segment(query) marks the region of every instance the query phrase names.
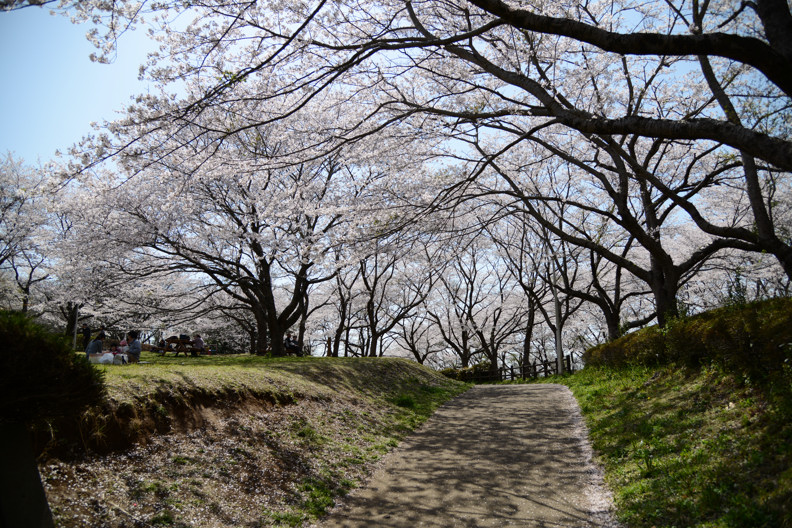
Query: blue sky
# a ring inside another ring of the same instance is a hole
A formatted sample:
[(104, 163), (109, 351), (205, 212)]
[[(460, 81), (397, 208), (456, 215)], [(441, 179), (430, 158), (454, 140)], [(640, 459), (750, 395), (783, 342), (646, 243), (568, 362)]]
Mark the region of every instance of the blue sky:
[(116, 118), (116, 111), (126, 108), (132, 95), (146, 91), (146, 85), (137, 81), (138, 67), (145, 59), (147, 48), (152, 47), (143, 37), (127, 36), (121, 40), (115, 62), (109, 65), (92, 63), (88, 57), (95, 49), (84, 37), (90, 26), (72, 24), (67, 17), (50, 15), (47, 9), (28, 8), (13, 12), (0, 12), (0, 154), (10, 152), (32, 165), (53, 159), (56, 150), (64, 151), (91, 131), (90, 122)]

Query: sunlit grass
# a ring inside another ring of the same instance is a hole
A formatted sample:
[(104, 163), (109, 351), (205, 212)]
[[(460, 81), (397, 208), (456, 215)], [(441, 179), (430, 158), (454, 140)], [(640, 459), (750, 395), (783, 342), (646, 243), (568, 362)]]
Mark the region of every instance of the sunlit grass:
[(623, 370), (586, 369), (571, 376), (552, 378), (548, 380), (568, 385), (578, 400), (588, 425), (592, 442), (606, 473), (606, 480), (614, 492), (619, 518), (627, 527), (792, 527), (792, 426), (788, 392), (761, 391), (742, 380), (737, 380), (715, 369), (687, 371), (667, 367), (659, 370), (637, 367)]
[[(141, 363), (121, 366), (96, 366), (104, 370), (109, 396), (119, 403), (131, 397), (139, 399), (146, 394), (165, 392), (177, 397), (181, 394), (199, 392), (207, 394), (240, 393), (269, 394), (275, 397), (299, 397), (303, 394), (330, 398), (336, 390), (353, 389), (375, 397), (387, 397), (391, 391), (401, 390), (389, 383), (393, 375), (376, 377), (378, 372), (386, 373), (396, 363), (404, 360), (392, 358), (274, 358), (246, 355), (221, 355), (190, 357), (168, 355), (164, 357), (144, 351), (141, 356)], [(390, 362), (390, 368), (384, 368), (385, 362)], [(374, 377), (370, 378), (362, 374), (372, 373)]]

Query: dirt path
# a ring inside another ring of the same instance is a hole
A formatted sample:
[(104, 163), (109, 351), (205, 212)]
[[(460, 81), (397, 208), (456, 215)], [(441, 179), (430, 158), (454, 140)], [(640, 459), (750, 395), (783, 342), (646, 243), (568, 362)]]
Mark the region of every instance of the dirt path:
[(425, 425), (385, 459), (368, 484), (351, 495), (319, 525), (323, 528), (352, 527), (403, 528), (426, 527), (618, 527), (608, 512), (612, 505), (597, 468), (591, 463), (591, 452), (576, 402), (568, 389), (559, 385), (504, 385), (500, 386), (477, 386), (440, 409)]

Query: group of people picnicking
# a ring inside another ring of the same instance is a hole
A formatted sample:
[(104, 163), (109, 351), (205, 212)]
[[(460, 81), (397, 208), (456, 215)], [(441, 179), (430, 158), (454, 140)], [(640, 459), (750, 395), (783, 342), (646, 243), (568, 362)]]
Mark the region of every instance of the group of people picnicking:
[[(103, 356), (112, 355), (110, 362), (118, 364), (133, 363), (139, 362), (142, 349), (139, 332), (134, 330), (128, 331), (121, 341), (109, 339), (105, 329), (101, 328), (92, 339), (93, 333), (87, 324), (83, 324), (81, 333), (83, 338), (82, 344), (87, 358), (90, 360), (92, 356)], [(205, 350), (204, 342), (199, 334), (195, 334), (191, 340), (188, 336), (180, 336), (188, 341), (194, 356)], [(159, 342), (159, 349), (166, 350), (167, 345), (164, 339)]]
[[(139, 332), (134, 330), (129, 331), (121, 341), (109, 339), (107, 333), (103, 327), (92, 339), (92, 332), (87, 324), (83, 324), (81, 333), (83, 338), (82, 346), (89, 361), (92, 356), (103, 356), (109, 354), (115, 357), (115, 363), (136, 363), (140, 361), (142, 346)], [(205, 343), (199, 334), (195, 334), (191, 339), (188, 335), (173, 336), (169, 338), (160, 340), (152, 349), (163, 354), (168, 351), (178, 351), (174, 344), (176, 340), (188, 346), (192, 355), (197, 356), (205, 351)], [(301, 355), (301, 349), (297, 340), (292, 333), (288, 333), (283, 343), (287, 353), (295, 355)]]
[[(186, 354), (188, 345), (191, 355), (196, 356), (205, 352), (205, 343), (199, 334), (195, 334), (191, 339), (188, 335), (173, 336), (166, 339), (160, 339), (157, 345), (154, 349), (164, 355), (167, 351), (174, 351), (178, 356), (178, 352), (182, 351)], [(181, 349), (178, 345), (182, 345)]]
[(125, 338), (117, 342), (111, 342), (107, 335), (105, 329), (101, 329), (92, 340), (91, 337), (92, 333), (87, 324), (83, 324), (82, 330), (83, 342), (83, 347), (89, 361), (92, 355), (103, 355), (110, 354), (119, 358), (119, 363), (135, 363), (139, 362), (142, 348), (138, 331), (132, 330), (126, 333)]

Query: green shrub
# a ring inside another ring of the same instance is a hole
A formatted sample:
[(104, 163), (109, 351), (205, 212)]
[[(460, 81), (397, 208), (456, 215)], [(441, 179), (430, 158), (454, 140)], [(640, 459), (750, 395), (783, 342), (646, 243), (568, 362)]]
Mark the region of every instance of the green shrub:
[(656, 327), (651, 327), (643, 331), (632, 334), (628, 340), (628, 347), (629, 355), (632, 356), (637, 363), (645, 365), (657, 365), (665, 363), (667, 359), (667, 355), (665, 337), (662, 331)]
[(669, 363), (694, 367), (715, 363), (728, 371), (754, 379), (772, 377), (782, 374), (785, 361), (792, 361), (792, 298), (778, 298), (741, 305), (732, 304), (709, 312), (670, 321), (664, 329), (653, 326), (634, 332), (612, 342), (596, 346), (586, 351), (582, 357), (587, 366), (614, 366), (639, 365), (652, 366)]
[(2, 311), (0, 315), (0, 422), (37, 425), (53, 419), (78, 416), (87, 405), (97, 402), (104, 395), (103, 373), (90, 364), (84, 354), (75, 354), (68, 342), (61, 336), (50, 333), (22, 313)]
[(617, 367), (632, 365), (655, 365), (664, 363), (666, 359), (665, 340), (662, 332), (656, 327), (650, 327), (634, 332), (612, 342), (599, 345), (584, 352), (583, 360), (586, 365), (597, 366), (607, 365)]
[(708, 350), (712, 358), (728, 370), (739, 372), (752, 378), (765, 378), (775, 376), (780, 370), (783, 363), (791, 357), (792, 346), (792, 300), (787, 298), (755, 303), (742, 307), (730, 307), (722, 310), (722, 315), (709, 335)]
[(479, 382), (492, 381), (490, 372), (491, 362), (481, 362), (465, 368), (452, 368), (441, 370), (440, 373), (449, 378), (464, 382)]
[(717, 320), (712, 311), (689, 318), (679, 318), (670, 320), (662, 333), (664, 338), (665, 356), (666, 361), (697, 368), (702, 363), (707, 353), (707, 341), (713, 321)]

